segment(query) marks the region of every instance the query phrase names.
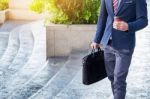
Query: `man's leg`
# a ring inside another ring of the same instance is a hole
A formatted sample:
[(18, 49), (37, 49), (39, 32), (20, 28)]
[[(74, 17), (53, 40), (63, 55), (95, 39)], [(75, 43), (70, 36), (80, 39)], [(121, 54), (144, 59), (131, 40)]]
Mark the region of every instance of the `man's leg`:
[(108, 77), (109, 81), (110, 79), (113, 95), (114, 93), (114, 86), (113, 88), (114, 75), (115, 61), (116, 61), (114, 51), (111, 46), (107, 45), (109, 46), (106, 46), (106, 48), (104, 50), (105, 64), (106, 70)]
[(116, 62), (114, 72), (114, 83), (113, 81), (114, 89), (114, 99), (125, 99), (126, 91), (126, 87), (127, 83), (126, 82), (126, 78), (128, 74), (129, 67), (131, 62), (133, 51), (134, 50), (128, 50), (122, 49), (124, 50), (116, 50), (115, 52), (116, 58)]

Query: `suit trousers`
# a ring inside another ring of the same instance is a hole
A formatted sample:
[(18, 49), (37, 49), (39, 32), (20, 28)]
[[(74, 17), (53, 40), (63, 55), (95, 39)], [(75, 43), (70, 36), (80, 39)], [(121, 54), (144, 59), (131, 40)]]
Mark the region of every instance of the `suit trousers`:
[(108, 77), (109, 81), (110, 79), (112, 91), (114, 96), (114, 99), (125, 99), (126, 93), (126, 88), (127, 84), (126, 79), (128, 74), (130, 63), (131, 63), (132, 55), (134, 51), (134, 49), (118, 49), (120, 50), (114, 49), (111, 45), (110, 43), (109, 45), (107, 45), (104, 49), (104, 54), (105, 60), (106, 70)]

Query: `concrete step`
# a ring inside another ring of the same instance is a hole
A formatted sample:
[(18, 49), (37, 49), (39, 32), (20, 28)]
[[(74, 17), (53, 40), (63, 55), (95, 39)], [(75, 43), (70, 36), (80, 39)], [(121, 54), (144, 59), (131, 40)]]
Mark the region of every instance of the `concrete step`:
[[(46, 41), (45, 36), (46, 38), (45, 33), (46, 35), (45, 30), (45, 29), (42, 25), (36, 28), (38, 32), (33, 32), (33, 31), (35, 31), (30, 28), (32, 31), (33, 33), (34, 41), (34, 45), (35, 45), (33, 49), (33, 51), (29, 60), (24, 66), (23, 68), (22, 68), (16, 73), (12, 76), (11, 77), (10, 79), (5, 82), (5, 86), (2, 86), (2, 88), (0, 92), (0, 98), (5, 99), (7, 97), (15, 90), (25, 83), (31, 80), (34, 75), (42, 69), (43, 69), (44, 64), (46, 61), (46, 55), (45, 50), (46, 50), (45, 46), (46, 44), (45, 39)], [(32, 25), (36, 25), (33, 23), (32, 24), (31, 22), (30, 27), (32, 27)], [(29, 28), (25, 28), (28, 29), (29, 29)], [(35, 24), (37, 25), (37, 23)], [(39, 28), (40, 27), (42, 28)]]
[(18, 0), (9, 0), (9, 8), (12, 9), (28, 9), (29, 6), (32, 1), (33, 0), (24, 0), (26, 1)]
[(22, 67), (20, 66), (24, 66), (27, 61), (28, 61), (31, 56), (34, 46), (34, 40), (33, 35), (30, 29), (26, 29), (29, 28), (30, 28), (30, 25), (29, 27), (27, 23), (25, 26), (24, 24), (21, 28), (19, 36), (20, 42), (20, 47), (18, 53), (12, 63), (9, 67), (8, 69), (12, 71), (16, 71), (20, 68)]
[(7, 47), (8, 43), (9, 33), (7, 32), (0, 32), (0, 58), (1, 58)]
[[(4, 83), (14, 74), (20, 69), (24, 66), (29, 59), (30, 55), (31, 55), (34, 43), (32, 33), (31, 31), (24, 29), (25, 28), (30, 28), (27, 26), (22, 26), (20, 30), (19, 37), (20, 43), (20, 47), (17, 54), (14, 58), (14, 59), (11, 64), (10, 64), (8, 68), (7, 68), (3, 71), (4, 75), (0, 76), (1, 82), (2, 84), (2, 82)], [(6, 86), (4, 85), (0, 84), (2, 85), (0, 86)], [(25, 49), (27, 50), (24, 50)]]
[(107, 79), (105, 79), (94, 84), (88, 86), (84, 85), (83, 86), (82, 79), (82, 67), (80, 70), (71, 82), (62, 90), (54, 97), (52, 98), (55, 99), (108, 99), (108, 98), (111, 93), (110, 88), (110, 84)]
[(38, 14), (34, 12), (30, 11), (26, 9), (9, 9), (9, 12), (8, 19), (13, 20), (29, 20), (27, 21), (39, 20), (44, 18), (44, 15), (42, 14)]
[[(40, 89), (55, 75), (60, 69), (61, 68), (62, 68), (65, 63), (67, 59), (66, 57), (61, 57), (57, 58), (49, 58), (48, 62), (44, 68), (38, 73), (29, 81), (21, 87), (13, 92), (9, 98), (12, 99), (26, 99), (31, 96), (31, 95), (35, 93)], [(54, 61), (57, 61), (57, 63), (53, 64)]]
[(28, 23), (32, 21), (28, 21), (14, 20), (7, 20), (4, 24), (0, 26), (0, 32), (8, 32), (9, 33), (14, 29), (20, 26)]
[[(20, 43), (20, 47), (17, 54), (14, 58), (14, 59), (10, 65), (4, 70), (3, 71), (3, 75), (0, 76), (0, 82), (1, 86), (0, 89), (4, 89), (3, 88), (5, 85), (5, 81), (6, 83), (8, 79), (12, 77), (12, 75), (16, 73), (17, 71), (23, 67), (28, 60), (32, 52), (33, 46), (33, 37), (31, 31), (24, 30), (23, 27), (20, 27), (19, 37)], [(25, 49), (27, 50), (24, 50)]]
[(20, 46), (19, 37), (19, 29), (17, 28), (13, 30), (10, 34), (9, 39), (8, 46), (5, 52), (1, 58), (0, 61), (0, 75), (3, 75), (3, 71), (7, 68), (8, 68), (8, 67), (12, 62), (14, 59), (14, 58), (17, 54)]
[(56, 75), (51, 78), (45, 86), (36, 93), (32, 95), (29, 99), (52, 99), (52, 97), (53, 97), (65, 87), (73, 78), (81, 67), (82, 61), (81, 63), (81, 58), (88, 52), (86, 51), (82, 51), (78, 52), (78, 51), (76, 52), (71, 54), (71, 56), (70, 56), (68, 61), (64, 66)]

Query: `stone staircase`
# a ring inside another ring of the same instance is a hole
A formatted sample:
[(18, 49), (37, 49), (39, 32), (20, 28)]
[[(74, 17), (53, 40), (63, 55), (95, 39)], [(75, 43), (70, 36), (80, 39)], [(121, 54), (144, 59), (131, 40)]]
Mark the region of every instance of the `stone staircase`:
[[(10, 93), (22, 84), (29, 80), (34, 74), (35, 73), (40, 71), (44, 65), (46, 61), (45, 52), (46, 52), (45, 49), (45, 33), (44, 28), (40, 32), (40, 28), (38, 28), (38, 32), (33, 29), (31, 29), (33, 23), (24, 25), (20, 25), (20, 26), (13, 29), (12, 29), (13, 25), (12, 26), (8, 25), (9, 28), (9, 26), (11, 27), (12, 31), (9, 32), (11, 33), (0, 32), (0, 35), (5, 35), (9, 35), (9, 37), (7, 36), (8, 40), (7, 39), (2, 38), (0, 39), (2, 42), (1, 46), (3, 44), (2, 48), (0, 48), (1, 55), (0, 62), (0, 99), (5, 99), (8, 95)], [(1, 26), (0, 30), (2, 31), (5, 30), (4, 26)], [(41, 34), (39, 37), (39, 32)], [(7, 44), (7, 40), (8, 42), (8, 46)], [(6, 36), (1, 36), (4, 37)], [(41, 51), (40, 53), (38, 52)], [(40, 56), (40, 61), (39, 59)], [(34, 34), (33, 32), (34, 30)], [(10, 83), (11, 81), (11, 85)]]
[[(45, 97), (52, 97), (61, 91), (61, 88), (63, 88), (68, 84), (70, 83), (73, 78), (81, 68), (81, 59), (85, 54), (86, 56), (87, 51), (73, 51), (71, 55), (68, 57), (60, 57), (50, 58), (46, 61), (46, 53), (45, 49), (46, 45), (45, 39), (46, 35), (45, 30), (41, 21), (28, 23), (28, 22), (9, 21), (4, 24), (0, 27), (0, 35), (2, 35), (0, 39), (2, 41), (1, 43), (0, 50), (1, 54), (0, 63), (0, 99), (23, 99), (32, 98), (34, 99), (39, 92), (41, 96), (43, 92), (48, 93), (47, 86), (49, 90), (53, 91), (51, 95), (46, 94), (48, 95)], [(17, 23), (18, 24), (13, 24), (13, 23)], [(59, 86), (58, 88), (56, 87)]]
[(27, 82), (21, 87), (13, 92), (13, 93), (10, 97), (10, 98), (14, 97), (12, 98), (19, 99), (26, 99), (31, 96), (31, 95), (35, 93), (45, 85), (55, 74), (59, 71), (62, 66), (63, 65), (64, 65), (67, 58), (63, 57), (65, 58), (57, 58), (57, 63), (53, 64), (53, 59), (49, 59), (46, 63), (45, 66), (40, 70), (42, 71), (40, 71), (33, 76), (32, 79)]
[[(5, 22), (7, 23), (0, 27), (1, 32), (0, 33), (1, 35), (5, 34), (8, 39), (4, 39), (4, 37), (2, 36), (1, 40), (3, 45), (0, 49), (1, 50), (0, 67), (0, 99), (22, 99), (33, 98), (37, 97), (38, 98), (37, 94), (40, 93), (41, 96), (43, 94), (41, 93), (46, 93), (47, 97), (52, 97), (61, 91), (61, 88), (64, 88), (73, 78), (81, 68), (81, 58), (86, 55), (87, 51), (73, 51), (69, 58), (67, 57), (62, 57), (50, 58), (46, 61), (45, 40), (45, 29), (43, 26), (42, 22), (33, 22), (21, 24), (19, 21), (19, 25), (15, 25), (10, 22)], [(47, 94), (50, 92), (47, 90), (47, 86), (51, 92), (52, 90), (52, 94)], [(14, 22), (12, 23), (16, 23), (18, 22)], [(15, 28), (12, 27), (17, 27)], [(1, 31), (6, 31), (4, 32)], [(59, 86), (58, 88), (56, 87)]]
[(18, 28), (14, 29), (10, 35), (10, 38), (9, 39), (7, 48), (0, 60), (0, 64), (1, 62), (0, 67), (0, 71), (2, 75), (3, 71), (5, 71), (6, 67), (7, 69), (11, 63), (18, 52), (19, 48), (20, 43), (19, 45), (19, 38), (18, 40), (19, 36), (19, 33), (16, 31), (17, 29)]
[(0, 54), (0, 59), (2, 57), (3, 53), (4, 53), (6, 48), (7, 48), (8, 43), (9, 33), (7, 32), (1, 32), (0, 35), (0, 47), (1, 45)]
[(51, 99), (64, 88), (66, 87), (77, 73), (81, 67), (81, 59), (86, 53), (86, 51), (81, 51), (73, 53), (72, 53), (69, 58), (65, 65), (60, 69), (58, 73), (53, 76), (42, 89), (41, 89), (36, 93), (32, 95), (29, 99)]

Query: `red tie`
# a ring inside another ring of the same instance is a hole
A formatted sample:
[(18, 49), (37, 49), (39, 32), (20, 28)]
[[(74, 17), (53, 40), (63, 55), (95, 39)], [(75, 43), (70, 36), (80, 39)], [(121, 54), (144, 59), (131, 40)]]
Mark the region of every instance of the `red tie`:
[(118, 5), (118, 0), (113, 0), (114, 13), (115, 15), (117, 13)]

